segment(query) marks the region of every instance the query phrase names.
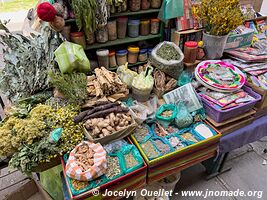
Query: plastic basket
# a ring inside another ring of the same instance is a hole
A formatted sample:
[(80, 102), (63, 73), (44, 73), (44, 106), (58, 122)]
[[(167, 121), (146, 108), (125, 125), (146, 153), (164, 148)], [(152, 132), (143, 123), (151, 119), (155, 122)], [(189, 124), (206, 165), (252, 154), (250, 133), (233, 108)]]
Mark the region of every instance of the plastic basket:
[(232, 49), (234, 48), (238, 48), (242, 47), (249, 46), (251, 45), (254, 34), (254, 32), (252, 29), (250, 32), (241, 34), (232, 35), (228, 37), (226, 45), (224, 50)]
[(214, 120), (215, 121), (219, 123), (221, 122), (240, 115), (248, 111), (252, 108), (253, 108), (256, 103), (261, 100), (261, 96), (250, 88), (246, 86), (243, 86), (244, 91), (248, 93), (251, 96), (255, 98), (256, 99), (249, 102), (243, 104), (229, 109), (223, 110), (218, 109), (212, 106), (206, 99), (202, 98), (201, 98), (203, 102), (203, 105), (208, 116)]

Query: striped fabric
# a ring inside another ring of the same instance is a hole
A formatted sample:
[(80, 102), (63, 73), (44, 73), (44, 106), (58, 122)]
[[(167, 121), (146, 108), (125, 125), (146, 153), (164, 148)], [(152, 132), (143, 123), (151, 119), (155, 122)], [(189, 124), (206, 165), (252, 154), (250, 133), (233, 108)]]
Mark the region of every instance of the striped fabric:
[[(96, 144), (91, 142), (83, 141), (83, 142), (76, 146), (70, 153), (70, 155), (66, 165), (66, 174), (71, 178), (82, 181), (89, 181), (101, 176), (102, 175), (106, 172), (107, 166), (106, 156), (106, 152), (102, 146), (98, 143)], [(88, 171), (83, 171), (83, 170), (76, 162), (75, 154), (79, 146), (84, 145), (82, 144), (87, 144), (94, 152), (94, 165), (87, 170)]]

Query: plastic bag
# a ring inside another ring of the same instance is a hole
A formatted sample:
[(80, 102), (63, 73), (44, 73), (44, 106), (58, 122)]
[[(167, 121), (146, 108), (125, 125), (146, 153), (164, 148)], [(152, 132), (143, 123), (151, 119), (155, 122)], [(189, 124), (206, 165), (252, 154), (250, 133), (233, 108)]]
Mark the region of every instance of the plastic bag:
[(142, 104), (137, 102), (136, 104), (130, 107), (128, 108), (130, 108), (130, 112), (135, 121), (139, 124), (141, 124), (147, 119), (149, 111), (146, 106), (142, 105)]
[(127, 64), (118, 67), (117, 72), (117, 73), (119, 77), (122, 81), (123, 82), (129, 87), (127, 88), (131, 88), (132, 87), (132, 83), (135, 76), (136, 77), (138, 74), (136, 72), (129, 69), (128, 68), (128, 63), (125, 63)]
[(178, 17), (180, 17), (184, 15), (184, 11), (183, 7), (184, 1), (182, 0), (166, 0), (165, 2), (164, 0), (160, 10), (159, 16), (158, 18), (165, 22), (165, 20), (172, 19)]
[(122, 147), (128, 144), (125, 140), (119, 140), (114, 142), (113, 142), (106, 145), (104, 145), (104, 148), (108, 154), (113, 154), (120, 150)]
[(90, 63), (86, 55), (82, 46), (77, 44), (72, 43), (65, 41), (56, 49), (55, 54), (55, 59), (57, 62), (59, 66), (61, 73), (72, 73), (73, 71), (86, 72), (90, 71)]
[[(99, 143), (95, 144), (90, 142), (84, 141), (83, 141), (74, 148), (70, 153), (66, 166), (66, 174), (71, 178), (82, 181), (89, 181), (99, 177), (104, 174), (107, 168), (106, 153), (104, 149)], [(91, 165), (90, 168), (85, 171), (82, 167), (77, 164), (76, 153), (79, 147), (83, 145), (85, 145), (84, 144), (94, 151), (93, 159), (94, 163), (92, 167)]]
[(152, 75), (151, 75), (153, 71), (153, 68), (150, 66), (148, 66), (145, 72), (141, 72), (140, 74), (135, 77), (134, 78), (132, 84), (133, 87), (140, 90), (152, 90), (154, 83), (154, 79)]
[[(166, 128), (168, 127), (170, 123), (172, 123), (175, 118), (177, 114), (177, 109), (176, 105), (172, 104), (164, 104), (157, 110), (156, 114), (156, 118), (163, 127)], [(162, 114), (167, 113), (165, 112), (169, 112), (168, 111), (172, 113), (168, 113), (171, 115), (169, 116), (162, 116)]]
[[(122, 157), (123, 155), (123, 170), (126, 172), (124, 173), (129, 173), (138, 169), (143, 166), (143, 160), (141, 155), (137, 148), (133, 145), (127, 145), (123, 147), (122, 146), (121, 153)], [(135, 163), (131, 166), (127, 166), (129, 161)]]
[(189, 73), (185, 71), (183, 71), (179, 77), (178, 82), (177, 81), (178, 86), (182, 86), (186, 84), (191, 82), (192, 80), (192, 75)]
[(180, 101), (177, 106), (177, 110), (179, 114), (177, 116), (176, 114), (175, 122), (178, 128), (183, 128), (188, 126), (192, 124), (193, 122), (193, 118), (185, 105), (184, 102)]
[(153, 88), (154, 83), (154, 79), (152, 75), (151, 76), (153, 69), (151, 66), (148, 66), (145, 72), (142, 72), (134, 78), (132, 84), (132, 88), (133, 98), (139, 101), (141, 101), (143, 102), (148, 100), (150, 96), (150, 94)]
[[(165, 42), (160, 43), (152, 50), (151, 57), (152, 64), (160, 70), (164, 72), (170, 76), (176, 79), (178, 79), (183, 70), (183, 63), (184, 55), (180, 48), (174, 43), (172, 42), (163, 41)], [(166, 44), (170, 46), (174, 47), (174, 48), (180, 56), (181, 57), (177, 60), (169, 60), (169, 61), (162, 58), (157, 55), (157, 51), (161, 48), (162, 45), (166, 45)]]

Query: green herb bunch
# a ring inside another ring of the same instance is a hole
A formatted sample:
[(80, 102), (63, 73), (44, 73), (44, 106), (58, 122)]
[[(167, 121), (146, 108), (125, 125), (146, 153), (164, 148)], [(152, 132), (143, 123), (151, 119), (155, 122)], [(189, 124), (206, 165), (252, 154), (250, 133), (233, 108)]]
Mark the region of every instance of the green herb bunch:
[(70, 103), (75, 103), (73, 104), (82, 103), (86, 99), (88, 95), (87, 92), (87, 86), (86, 75), (83, 73), (62, 74), (58, 72), (54, 72), (50, 71), (49, 74), (51, 84), (63, 94), (65, 98), (67, 98)]

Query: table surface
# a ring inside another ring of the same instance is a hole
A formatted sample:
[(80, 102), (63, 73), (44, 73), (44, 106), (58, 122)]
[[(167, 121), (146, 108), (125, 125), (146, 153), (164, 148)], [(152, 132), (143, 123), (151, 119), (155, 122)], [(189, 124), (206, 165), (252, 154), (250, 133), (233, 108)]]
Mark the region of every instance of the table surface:
[(263, 116), (263, 117), (257, 119), (250, 124), (242, 128), (235, 131), (224, 136), (220, 139), (219, 150), (220, 154), (229, 152), (233, 150), (241, 147), (245, 145), (256, 141), (267, 135), (267, 116)]

